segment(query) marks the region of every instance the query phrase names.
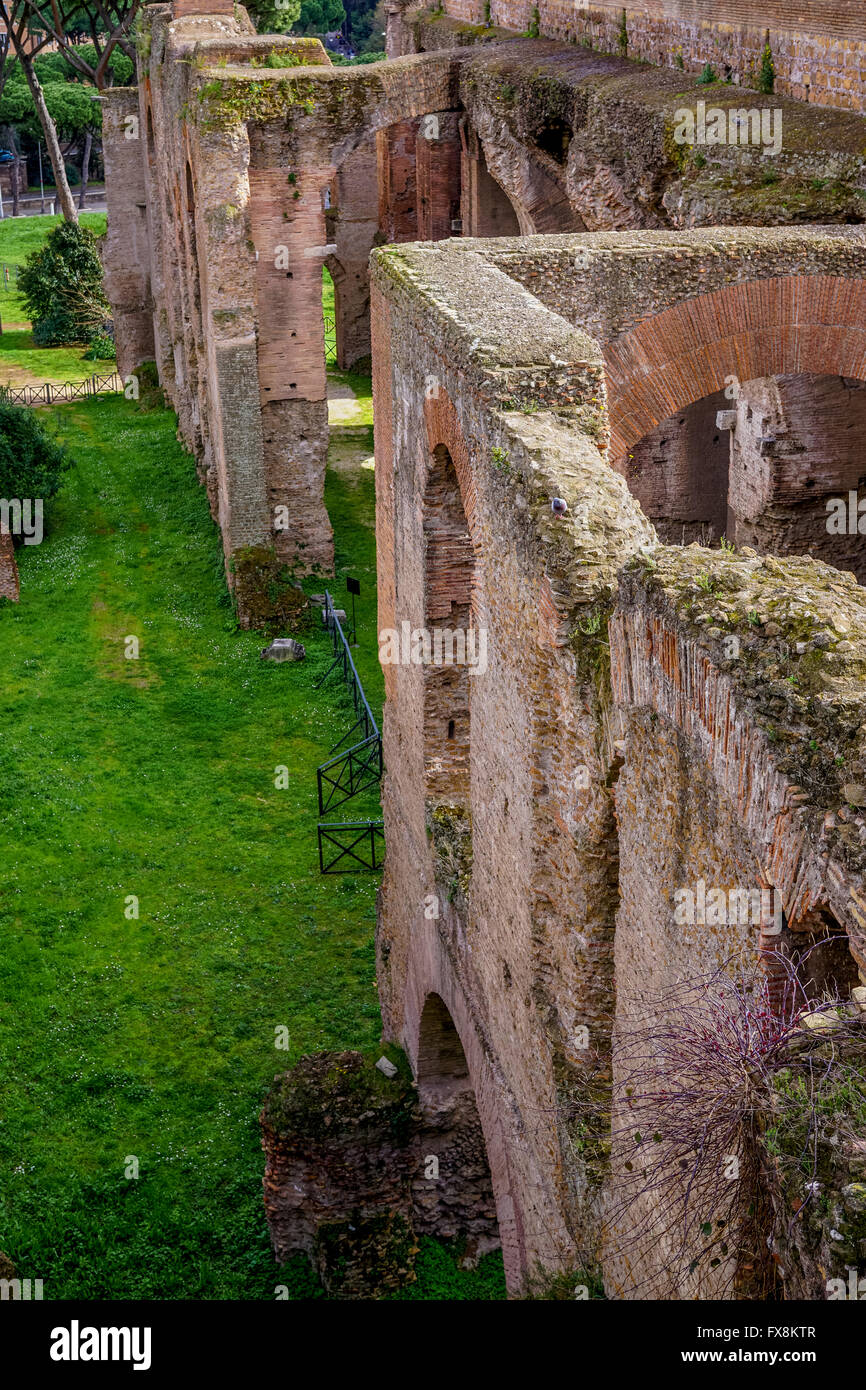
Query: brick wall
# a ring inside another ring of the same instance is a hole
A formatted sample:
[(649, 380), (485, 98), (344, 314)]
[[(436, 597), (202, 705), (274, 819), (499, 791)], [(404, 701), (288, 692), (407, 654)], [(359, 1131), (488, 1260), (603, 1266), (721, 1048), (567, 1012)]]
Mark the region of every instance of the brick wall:
[(418, 240), (438, 240), (452, 236), (458, 229), (453, 225), (460, 217), (461, 187), (461, 154), (458, 113), (441, 111), (423, 119), (419, 128), (416, 146), (417, 234)]
[(0, 597), (18, 603), (20, 595), (18, 570), (15, 555), (13, 536), (0, 533)]
[[(729, 500), (732, 515), (731, 538), (739, 545), (750, 545), (762, 553), (809, 554), (854, 572), (862, 583), (866, 578), (866, 557), (863, 552), (863, 536), (848, 527), (849, 491), (860, 494), (866, 472), (861, 456), (850, 444), (866, 430), (866, 384), (836, 376), (819, 377), (798, 375), (744, 382), (736, 400), (736, 425), (731, 435), (731, 484)], [(827, 500), (841, 498), (846, 507), (846, 525), (843, 533), (828, 530)]]
[[(825, 106), (862, 111), (866, 108), (866, 39), (860, 0), (816, 0), (793, 7), (785, 0), (772, 0), (764, 5), (755, 0), (648, 0), (641, 5), (599, 0), (576, 4), (570, 0), (538, 0), (539, 28), (541, 36), (576, 41), (606, 53), (621, 53), (622, 16), (625, 9), (628, 57), (672, 67), (678, 58), (687, 69), (698, 69), (711, 62), (720, 74), (743, 86), (754, 86), (768, 32), (776, 74), (776, 91)], [(491, 0), (492, 24), (521, 33), (530, 27), (534, 6), (531, 0)], [(485, 16), (482, 0), (445, 0), (446, 13), (465, 23), (484, 24)]]
[[(558, 238), (406, 248), (373, 256), (380, 627), (423, 626), (447, 578), (424, 546), (434, 506), (446, 538), (461, 535), (462, 517), (436, 479), (443, 446), (452, 458), (473, 553), (473, 618), (488, 631), (489, 669), (469, 679), (468, 806), (464, 768), (446, 768), (432, 795), (426, 774), (429, 673), (421, 666), (386, 665), (384, 814), (388, 847), (377, 932), (378, 973), (385, 1031), (420, 1065), (425, 1004), (434, 994), (444, 1001), (459, 1036), (484, 1131), (510, 1288), (517, 1289), (536, 1261), (550, 1268), (600, 1265), (613, 1297), (729, 1295), (729, 1271), (683, 1266), (651, 1199), (627, 1198), (632, 1178), (607, 1165), (604, 1123), (623, 1074), (611, 1050), (611, 1015), (623, 1034), (678, 982), (739, 961), (747, 970), (773, 972), (774, 938), (747, 920), (682, 926), (673, 917), (676, 891), (698, 880), (779, 891), (789, 938), (813, 939), (818, 921), (832, 919), (851, 944), (846, 981), (866, 968), (861, 812), (839, 813), (840, 780), (866, 764), (859, 732), (866, 706), (846, 703), (866, 663), (864, 599), (855, 580), (817, 562), (659, 545), (643, 514), (599, 449), (606, 441), (600, 348), (580, 322), (650, 325), (650, 296), (670, 308), (676, 292), (690, 298), (693, 273), (711, 293), (729, 274), (749, 323), (774, 303), (776, 271), (805, 266), (795, 303), (811, 306), (804, 325), (858, 302), (859, 245), (847, 262), (847, 236), (744, 231), (725, 244), (704, 235)], [(814, 661), (828, 663), (814, 690), (845, 689), (844, 700), (812, 702)], [(805, 621), (809, 660), (793, 674)], [(832, 262), (843, 278), (835, 285), (820, 273)], [(847, 352), (847, 330), (835, 334), (837, 356)], [(612, 1239), (601, 1238), (602, 1199)], [(738, 658), (724, 641), (739, 632)]]

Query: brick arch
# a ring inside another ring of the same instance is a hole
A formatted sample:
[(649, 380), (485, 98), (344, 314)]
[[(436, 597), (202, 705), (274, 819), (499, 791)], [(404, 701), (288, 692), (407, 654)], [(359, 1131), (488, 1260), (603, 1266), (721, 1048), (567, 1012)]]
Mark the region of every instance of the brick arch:
[(437, 449), (443, 446), (448, 452), (456, 474), (475, 558), (471, 604), (473, 621), (478, 620), (483, 612), (483, 551), (477, 492), (469, 452), (453, 403), (444, 388), (438, 386), (435, 396), (424, 399), (424, 410), (429, 454), (427, 469), (429, 475)]
[[(444, 1058), (454, 1064), (457, 1047), (466, 1070), (466, 1078), (472, 1089), (483, 1136), (492, 1184), (507, 1284), (511, 1293), (519, 1292), (529, 1271), (524, 1213), (520, 1201), (521, 1185), (515, 1179), (510, 1158), (509, 1127), (506, 1118), (514, 1110), (502, 1096), (497, 1072), (486, 1052), (463, 993), (452, 973), (439, 940), (424, 943), (414, 940), (407, 985), (407, 1009), (403, 1041), (423, 1098), (435, 1095), (437, 1081), (432, 1069), (431, 1001), (435, 1001), (436, 1023), (444, 1016), (453, 1027), (453, 1044)], [(460, 1067), (453, 1067), (440, 1075), (445, 1085), (453, 1085)], [(425, 922), (423, 931), (435, 934), (435, 924)]]
[(611, 436), (610, 457), (620, 458), (658, 425), (692, 403), (724, 388), (732, 377), (745, 381), (767, 376), (808, 373), (866, 379), (866, 280), (825, 275), (791, 276), (745, 281), (681, 302), (649, 318), (604, 345)]

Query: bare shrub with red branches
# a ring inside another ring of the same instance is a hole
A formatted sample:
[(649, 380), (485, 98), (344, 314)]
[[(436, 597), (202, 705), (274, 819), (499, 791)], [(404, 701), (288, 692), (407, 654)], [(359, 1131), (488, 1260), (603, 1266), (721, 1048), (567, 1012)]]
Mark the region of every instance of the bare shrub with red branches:
[[(826, 1013), (836, 1028), (841, 999), (827, 997), (816, 1005), (807, 998), (799, 975), (808, 950), (796, 962), (783, 952), (766, 954), (751, 974), (721, 972), (687, 982), (646, 1006), (646, 1021), (620, 1031), (614, 1040), (611, 1169), (605, 1216), (605, 1264), (619, 1270), (616, 1280), (631, 1297), (692, 1298), (746, 1297), (764, 1299), (780, 1296), (778, 1261), (774, 1254), (774, 1207), (765, 1179), (765, 1149), (761, 1139), (770, 1115), (777, 1124), (783, 1099), (775, 1082), (804, 1041), (803, 1017)], [(817, 1132), (821, 1090), (834, 1074), (832, 1057), (813, 1069), (811, 1084), (798, 1094), (798, 1123), (808, 1135)]]

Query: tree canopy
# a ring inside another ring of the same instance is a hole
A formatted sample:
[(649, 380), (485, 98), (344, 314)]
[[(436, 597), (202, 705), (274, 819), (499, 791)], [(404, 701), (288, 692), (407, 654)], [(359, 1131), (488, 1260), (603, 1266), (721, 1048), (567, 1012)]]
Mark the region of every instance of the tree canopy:
[(18, 276), (18, 287), (23, 297), (26, 312), (33, 324), (33, 341), (42, 346), (54, 346), (67, 343), (88, 342), (110, 319), (111, 310), (104, 297), (102, 268), (96, 248), (96, 238), (90, 230), (75, 223), (63, 221), (52, 229), (41, 249), (28, 257)]
[(301, 10), (301, 0), (274, 0), (252, 0), (246, 7), (258, 33), (289, 33), (298, 20)]

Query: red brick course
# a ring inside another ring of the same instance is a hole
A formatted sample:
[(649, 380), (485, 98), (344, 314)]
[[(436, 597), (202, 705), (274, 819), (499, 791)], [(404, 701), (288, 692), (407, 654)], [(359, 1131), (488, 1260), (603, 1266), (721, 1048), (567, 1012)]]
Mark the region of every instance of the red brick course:
[(858, 378), (866, 378), (866, 281), (820, 275), (753, 280), (690, 299), (658, 314), (604, 345), (611, 426), (611, 456), (621, 457), (656, 426), (687, 405), (724, 388), (732, 376), (743, 382), (759, 377), (807, 372)]

